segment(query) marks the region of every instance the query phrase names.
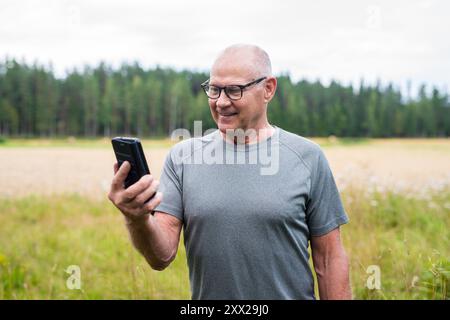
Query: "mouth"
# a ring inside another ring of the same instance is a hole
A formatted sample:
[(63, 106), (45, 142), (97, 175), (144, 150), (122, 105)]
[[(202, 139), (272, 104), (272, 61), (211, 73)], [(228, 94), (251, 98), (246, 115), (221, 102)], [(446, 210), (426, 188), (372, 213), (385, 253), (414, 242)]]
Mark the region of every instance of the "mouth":
[(233, 113), (219, 113), (218, 112), (219, 116), (224, 117), (231, 117), (238, 114), (237, 113), (237, 112)]

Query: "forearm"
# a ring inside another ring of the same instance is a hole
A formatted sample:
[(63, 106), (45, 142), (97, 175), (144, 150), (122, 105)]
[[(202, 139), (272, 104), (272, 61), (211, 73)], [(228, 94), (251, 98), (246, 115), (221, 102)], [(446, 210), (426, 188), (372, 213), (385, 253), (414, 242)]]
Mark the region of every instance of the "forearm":
[(323, 300), (347, 300), (352, 298), (349, 276), (349, 270), (348, 259), (344, 251), (323, 258), (315, 267), (318, 283), (320, 299)]
[(145, 218), (137, 221), (132, 221), (126, 218), (126, 224), (133, 244), (138, 251), (142, 254), (153, 269), (158, 270), (163, 270), (168, 266), (175, 256), (177, 249), (177, 244), (173, 243), (170, 238), (160, 227), (156, 218), (152, 215), (146, 215)]

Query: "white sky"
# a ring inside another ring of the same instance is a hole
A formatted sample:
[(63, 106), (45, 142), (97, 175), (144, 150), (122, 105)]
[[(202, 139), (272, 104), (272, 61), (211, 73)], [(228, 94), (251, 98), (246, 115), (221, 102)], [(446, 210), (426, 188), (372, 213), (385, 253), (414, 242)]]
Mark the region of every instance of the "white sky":
[(81, 1), (59, 0), (0, 0), (0, 58), (7, 56), (47, 64), (51, 61), (58, 76), (63, 76), (68, 68), (85, 64), (96, 65), (102, 60), (115, 66), (124, 61), (139, 61), (143, 67), (152, 67), (156, 65), (207, 71), (218, 51), (231, 44), (245, 42), (259, 45), (271, 55), (273, 68), (276, 73), (289, 72), (294, 80), (305, 78), (309, 80), (319, 79), (327, 84), (331, 78), (345, 83), (358, 83), (362, 77), (372, 84), (378, 78), (384, 83), (391, 81), (404, 88), (409, 78), (414, 86), (424, 83), (448, 90), (450, 82), (450, 2), (443, 0), (422, 0), (370, 1), (359, 0), (326, 1), (322, 0), (308, 1), (291, 0), (263, 1), (228, 0), (224, 1), (188, 1), (176, 0), (142, 1), (91, 0)]

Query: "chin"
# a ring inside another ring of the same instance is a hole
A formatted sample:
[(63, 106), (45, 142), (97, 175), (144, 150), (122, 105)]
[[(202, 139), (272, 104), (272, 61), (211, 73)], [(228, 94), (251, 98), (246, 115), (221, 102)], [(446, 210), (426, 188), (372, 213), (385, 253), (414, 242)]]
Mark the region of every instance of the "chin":
[(227, 131), (225, 130), (234, 130), (238, 128), (238, 126), (234, 124), (227, 123), (223, 123), (219, 122), (217, 124), (219, 130), (224, 133)]

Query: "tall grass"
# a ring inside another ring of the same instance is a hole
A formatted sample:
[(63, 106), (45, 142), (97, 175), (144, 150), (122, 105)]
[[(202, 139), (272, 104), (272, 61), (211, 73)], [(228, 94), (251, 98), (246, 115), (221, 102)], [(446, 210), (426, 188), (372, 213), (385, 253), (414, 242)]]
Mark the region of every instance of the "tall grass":
[[(21, 198), (0, 198), (0, 299), (189, 299), (190, 295), (184, 247), (182, 241), (176, 259), (169, 268), (161, 272), (151, 270), (142, 258), (132, 247), (120, 213), (106, 199), (102, 201), (89, 200), (77, 195), (61, 195), (52, 197), (32, 196)], [(449, 299), (450, 245), (450, 191), (433, 194), (427, 199), (420, 199), (412, 195), (392, 193), (371, 193), (355, 188), (348, 188), (343, 195), (343, 200), (351, 222), (342, 228), (343, 241), (351, 262), (351, 278), (354, 297), (358, 299)], [(69, 265), (78, 265), (81, 270), (81, 290), (70, 290), (65, 286), (69, 275), (66, 270)], [(369, 274), (365, 272), (370, 265), (378, 265), (381, 272), (381, 289), (369, 290), (366, 285)]]
[[(5, 148), (40, 148), (44, 147), (59, 148), (63, 147), (78, 148), (106, 148), (111, 149), (111, 138), (106, 137), (104, 138), (75, 137), (47, 138), (36, 139), (32, 138), (14, 138), (10, 139), (0, 136), (0, 147)], [(170, 148), (175, 142), (168, 138), (162, 138), (141, 139), (144, 148), (148, 149), (157, 148)]]
[[(449, 299), (450, 245), (450, 191), (430, 194), (424, 199), (418, 198), (413, 194), (398, 194), (391, 191), (384, 193), (375, 192), (371, 193), (356, 189), (348, 189), (343, 196), (344, 202), (350, 216), (351, 222), (348, 226), (343, 228), (343, 237), (345, 245), (351, 260), (351, 271), (354, 296), (361, 299)], [(379, 266), (381, 273), (381, 290), (369, 290), (366, 285), (368, 276), (367, 270), (370, 265)]]
[[(0, 299), (157, 299), (190, 298), (184, 250), (180, 250), (177, 258), (167, 270), (160, 272), (151, 270), (131, 245), (121, 215), (106, 200), (102, 202), (90, 201), (76, 195), (45, 197), (34, 196), (18, 199), (4, 199), (0, 201)], [(65, 271), (69, 265), (78, 265), (81, 270), (81, 290), (68, 290), (65, 281), (71, 276)]]

